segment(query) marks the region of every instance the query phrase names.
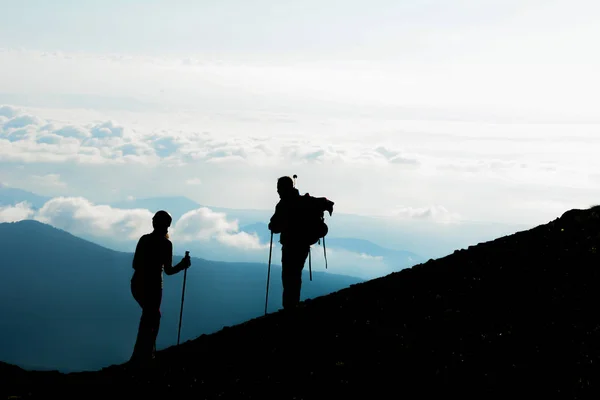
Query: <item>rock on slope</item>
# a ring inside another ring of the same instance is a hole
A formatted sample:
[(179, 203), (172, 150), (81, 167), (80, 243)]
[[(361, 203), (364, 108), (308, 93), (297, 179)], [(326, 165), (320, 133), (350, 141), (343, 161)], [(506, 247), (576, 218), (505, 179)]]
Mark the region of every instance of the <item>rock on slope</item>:
[(597, 394), (600, 381), (600, 264), (597, 250), (600, 238), (600, 206), (587, 210), (572, 210), (548, 224), (457, 251), (445, 257), (306, 302), (303, 308), (290, 315), (279, 312), (159, 352), (154, 369), (136, 371), (123, 366), (112, 366), (101, 371), (70, 374), (35, 373), (3, 368), (5, 394), (33, 398), (87, 398), (91, 397), (126, 398), (142, 394), (163, 398), (230, 399), (328, 399), (364, 396), (368, 398), (454, 396), (486, 399), (523, 397), (582, 398)]

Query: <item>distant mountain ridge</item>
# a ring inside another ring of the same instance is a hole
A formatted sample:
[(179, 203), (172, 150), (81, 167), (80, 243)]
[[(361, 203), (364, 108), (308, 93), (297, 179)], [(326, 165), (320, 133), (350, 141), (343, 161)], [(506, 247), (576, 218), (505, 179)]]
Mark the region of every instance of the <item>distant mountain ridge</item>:
[(29, 203), (34, 209), (39, 209), (51, 198), (38, 195), (21, 189), (9, 187), (1, 183), (0, 184), (0, 206), (6, 206), (15, 205), (21, 202), (25, 201)]

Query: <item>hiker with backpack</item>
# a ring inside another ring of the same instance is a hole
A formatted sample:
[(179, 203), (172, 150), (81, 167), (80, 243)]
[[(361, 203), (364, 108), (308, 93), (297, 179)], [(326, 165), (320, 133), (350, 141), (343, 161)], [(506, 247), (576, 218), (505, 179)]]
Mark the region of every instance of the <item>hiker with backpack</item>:
[(134, 272), (131, 281), (131, 293), (142, 309), (136, 342), (130, 362), (134, 363), (141, 362), (146, 362), (154, 358), (154, 354), (156, 350), (156, 340), (159, 329), (161, 316), (160, 307), (162, 299), (163, 283), (163, 271), (168, 275), (173, 275), (190, 267), (191, 263), (189, 253), (176, 265), (172, 266), (173, 246), (168, 237), (168, 230), (173, 218), (165, 211), (161, 210), (154, 215), (152, 221), (154, 231), (144, 235), (139, 239), (135, 252), (132, 265)]
[(310, 196), (307, 192), (303, 197), (295, 187), (294, 182), (288, 175), (278, 178), (277, 189), (280, 199), (276, 206), (274, 214), (271, 218), (268, 227), (271, 232), (280, 234), (280, 242), (282, 246), (282, 278), (283, 292), (282, 301), (284, 309), (296, 308), (300, 301), (302, 278), (302, 273), (306, 259), (309, 255), (311, 245), (316, 243), (327, 234), (328, 228), (324, 221), (324, 211), (328, 211), (331, 216), (333, 209), (333, 202), (323, 197), (318, 198)]

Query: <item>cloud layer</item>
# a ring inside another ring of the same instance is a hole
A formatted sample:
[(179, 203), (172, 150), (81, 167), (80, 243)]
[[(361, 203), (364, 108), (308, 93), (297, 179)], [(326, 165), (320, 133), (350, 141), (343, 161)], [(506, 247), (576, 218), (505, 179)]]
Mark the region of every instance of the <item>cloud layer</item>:
[[(272, 184), (281, 175), (298, 174), (300, 190), (333, 198), (340, 212), (401, 218), (425, 218), (440, 222), (461, 220), (539, 223), (555, 216), (551, 209), (585, 207), (600, 196), (596, 171), (600, 171), (598, 121), (584, 116), (584, 108), (596, 115), (590, 88), (598, 87), (597, 73), (570, 75), (580, 83), (555, 81), (560, 75), (534, 65), (496, 65), (496, 74), (490, 65), (447, 65), (447, 75), (412, 64), (410, 71), (371, 62), (254, 64), (76, 53), (69, 54), (0, 49), (1, 85), (0, 102), (0, 181), (49, 196), (82, 196), (103, 204), (128, 198), (182, 195), (215, 207), (271, 209), (277, 198)], [(570, 108), (569, 116), (559, 115), (567, 104)], [(544, 111), (533, 115), (528, 106)], [(508, 111), (514, 104), (518, 100), (522, 105)]]
[(116, 164), (139, 163), (149, 164), (156, 163), (159, 157), (157, 153), (161, 151), (160, 145), (154, 145), (151, 139), (144, 140), (134, 131), (129, 130), (113, 121), (108, 121), (81, 126), (68, 124), (56, 124), (33, 115), (25, 113), (15, 107), (3, 106), (0, 113), (0, 161), (27, 162), (49, 162), (53, 163), (70, 162), (81, 164), (116, 163)]
[[(215, 163), (234, 163), (275, 166), (285, 162), (314, 163), (339, 163), (402, 164), (406, 166), (419, 166), (418, 156), (394, 147), (376, 146), (347, 142), (333, 143), (324, 138), (316, 141), (300, 135), (296, 137), (241, 135), (230, 129), (220, 134), (190, 130), (159, 130), (135, 127), (131, 128), (112, 120), (76, 125), (43, 119), (24, 110), (10, 106), (3, 106), (0, 115), (0, 161), (23, 162), (27, 163), (40, 162), (58, 163), (71, 162), (78, 164), (138, 164), (147, 166), (158, 165), (187, 165), (198, 162)], [(188, 179), (187, 184), (200, 184), (200, 178)], [(253, 123), (247, 128), (254, 128)], [(269, 123), (267, 115), (265, 122)]]
[[(151, 219), (154, 213), (145, 209), (120, 209), (105, 205), (97, 205), (82, 197), (57, 197), (48, 201), (38, 210), (33, 209), (27, 202), (22, 202), (12, 206), (5, 206), (0, 208), (0, 222), (13, 222), (26, 219), (33, 219), (67, 231), (75, 235), (92, 235), (100, 238), (105, 237), (116, 237), (125, 240), (137, 240), (142, 235), (152, 231)], [(229, 247), (245, 250), (265, 249), (265, 245), (260, 243), (258, 237), (244, 232), (240, 232), (237, 221), (228, 220), (226, 214), (216, 212), (204, 207), (184, 214), (179, 220), (175, 221), (170, 229), (170, 237), (180, 243), (216, 241)]]
[[(237, 112), (197, 114), (175, 113), (105, 113), (77, 110), (54, 110), (1, 106), (0, 114), (0, 181), (51, 196), (82, 196), (100, 202), (113, 202), (130, 196), (147, 197), (176, 194), (198, 199), (201, 203), (224, 207), (271, 209), (276, 198), (273, 182), (281, 175), (299, 174), (301, 190), (333, 198), (340, 212), (379, 215), (398, 218), (423, 218), (444, 223), (461, 220), (536, 222), (552, 217), (546, 207), (535, 208), (530, 204), (551, 202), (559, 207), (587, 206), (598, 194), (596, 171), (600, 166), (595, 149), (600, 144), (596, 125), (483, 124), (454, 121), (420, 121), (367, 117), (330, 118), (305, 115)], [(104, 118), (118, 115), (123, 122)]]
[(27, 202), (21, 202), (15, 205), (3, 206), (0, 207), (0, 223), (9, 222), (15, 222), (31, 218), (35, 213)]

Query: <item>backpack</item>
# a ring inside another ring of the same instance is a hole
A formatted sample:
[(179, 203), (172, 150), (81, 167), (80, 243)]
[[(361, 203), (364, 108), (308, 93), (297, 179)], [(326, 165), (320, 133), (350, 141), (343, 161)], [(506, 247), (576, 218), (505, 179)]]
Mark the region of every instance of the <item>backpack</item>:
[(325, 222), (324, 214), (326, 210), (332, 215), (334, 202), (331, 201), (324, 197), (313, 197), (308, 193), (306, 193), (298, 199), (302, 218), (302, 235), (308, 245), (312, 245), (319, 243), (320, 245), (320, 240), (326, 236), (329, 230), (327, 225)]
[[(327, 259), (325, 243), (325, 237), (329, 230), (324, 218), (324, 212), (327, 211), (332, 215), (334, 202), (331, 201), (324, 197), (313, 197), (307, 192), (299, 198), (299, 208), (301, 209), (302, 225), (302, 237), (305, 238), (307, 244), (312, 245), (318, 243), (323, 239), (323, 246), (325, 262), (325, 267), (327, 270)], [(312, 282), (311, 252), (309, 248), (309, 277)]]
[[(298, 225), (302, 227), (301, 232), (301, 236), (309, 246), (319, 243), (323, 238), (323, 246), (325, 262), (325, 267), (327, 270), (327, 259), (325, 243), (325, 237), (329, 230), (324, 217), (324, 212), (328, 211), (331, 217), (333, 210), (334, 202), (324, 197), (317, 197), (311, 196), (308, 192), (299, 197), (296, 210), (299, 212), (297, 216), (300, 220), (297, 219)], [(309, 247), (309, 268), (310, 280), (312, 280), (311, 255)], [(293, 175), (295, 189), (297, 175)]]

